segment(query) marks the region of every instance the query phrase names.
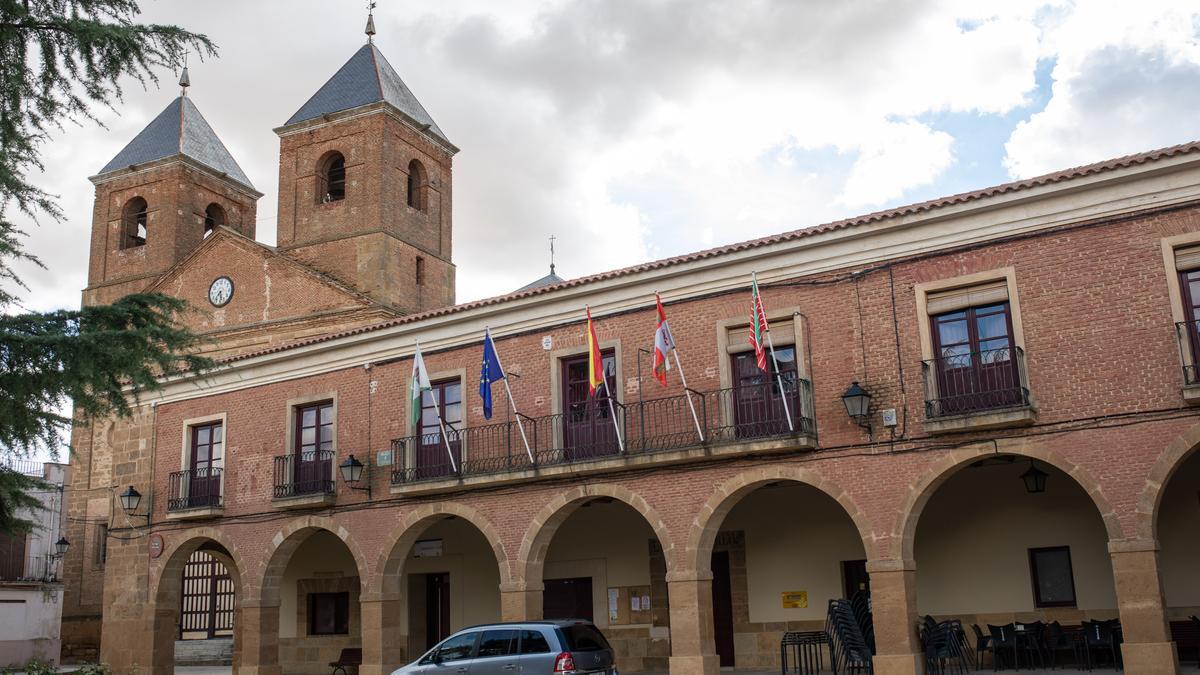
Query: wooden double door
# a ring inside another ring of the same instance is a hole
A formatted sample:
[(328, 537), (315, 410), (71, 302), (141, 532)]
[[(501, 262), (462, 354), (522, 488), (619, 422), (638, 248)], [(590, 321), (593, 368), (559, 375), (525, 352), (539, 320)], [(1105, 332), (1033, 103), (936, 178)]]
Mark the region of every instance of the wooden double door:
[(563, 419), (562, 434), (565, 453), (567, 461), (612, 455), (619, 453), (619, 443), (616, 429), (623, 419), (620, 407), (615, 397), (616, 375), (616, 355), (611, 351), (602, 352), (602, 367), (605, 383), (594, 394), (590, 392), (590, 382), (587, 355), (561, 360)]

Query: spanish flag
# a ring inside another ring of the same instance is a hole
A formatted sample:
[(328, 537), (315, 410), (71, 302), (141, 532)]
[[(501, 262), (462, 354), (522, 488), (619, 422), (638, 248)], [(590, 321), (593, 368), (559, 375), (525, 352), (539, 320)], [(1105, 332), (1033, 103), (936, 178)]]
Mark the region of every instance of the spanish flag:
[(585, 306), (587, 319), (588, 354), (589, 394), (594, 395), (597, 389), (604, 383), (603, 366), (603, 360), (593, 322), (590, 313), (590, 307)]

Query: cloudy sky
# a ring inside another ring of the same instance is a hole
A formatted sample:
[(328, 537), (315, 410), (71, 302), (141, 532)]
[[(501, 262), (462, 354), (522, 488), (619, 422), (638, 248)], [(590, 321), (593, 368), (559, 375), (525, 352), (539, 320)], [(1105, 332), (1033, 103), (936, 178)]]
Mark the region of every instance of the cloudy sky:
[[(460, 151), (455, 160), (454, 229), (459, 302), (511, 290), (545, 273), (547, 237), (558, 236), (558, 273), (573, 277), (1200, 138), (1200, 8), (1194, 0), (1095, 2), (851, 0), (379, 0), (376, 43)], [(283, 123), (363, 43), (364, 3), (354, 0), (142, 0), (145, 21), (174, 23), (210, 36), (220, 47), (220, 58), (191, 64), (191, 96), (260, 191), (258, 239), (275, 243), (278, 140), (271, 129)], [(88, 180), (177, 94), (173, 73), (164, 73), (162, 89), (130, 88), (119, 110), (101, 114), (108, 128), (70, 127), (45, 149), (46, 171), (40, 184), (61, 197), (68, 221), (31, 228), (30, 248), (48, 263), (49, 271), (26, 270), (26, 306), (35, 309), (77, 305), (85, 280), (93, 191)]]

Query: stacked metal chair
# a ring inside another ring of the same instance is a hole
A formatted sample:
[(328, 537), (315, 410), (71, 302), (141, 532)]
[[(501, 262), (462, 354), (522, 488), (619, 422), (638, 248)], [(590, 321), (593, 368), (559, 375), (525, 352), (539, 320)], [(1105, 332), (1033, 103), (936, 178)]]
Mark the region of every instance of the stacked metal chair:
[(872, 661), (873, 651), (868, 644), (859, 620), (850, 601), (842, 599), (829, 601), (825, 631), (828, 637), (831, 657), (831, 664), (834, 675), (840, 672), (852, 674), (866, 674), (873, 675), (873, 666)]
[(925, 672), (930, 675), (946, 675), (950, 673), (965, 674), (970, 670), (966, 637), (960, 622), (956, 620), (938, 622), (929, 616), (925, 616), (920, 629), (920, 638), (925, 659)]

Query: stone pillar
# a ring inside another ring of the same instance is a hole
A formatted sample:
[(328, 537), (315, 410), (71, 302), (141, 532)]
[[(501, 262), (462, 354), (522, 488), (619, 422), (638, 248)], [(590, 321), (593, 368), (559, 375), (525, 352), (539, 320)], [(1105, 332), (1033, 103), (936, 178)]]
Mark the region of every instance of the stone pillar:
[(535, 585), (522, 582), (515, 582), (500, 585), (501, 602), (501, 621), (528, 621), (539, 620), (543, 618), (543, 596), (544, 586), (540, 583)]
[(872, 613), (876, 645), (876, 655), (873, 661), (875, 675), (921, 675), (924, 671), (920, 647), (917, 640), (916, 572), (914, 561), (894, 559), (870, 560), (866, 565), (870, 576)]
[(359, 669), (360, 675), (387, 675), (404, 664), (406, 640), (402, 639), (400, 628), (401, 601), (396, 597), (376, 598), (364, 597), (360, 598), (361, 618), (361, 634), (363, 654), (363, 664)]
[(283, 675), (278, 661), (279, 655), (279, 606), (243, 606), (241, 613), (244, 628), (240, 632), (242, 639), (241, 666), (236, 675)]
[(1172, 640), (1164, 611), (1163, 593), (1159, 569), (1157, 540), (1122, 540), (1109, 542), (1118, 607), (1123, 633), (1122, 655), (1126, 672), (1132, 675), (1179, 675), (1179, 662), (1175, 644)]
[(669, 667), (670, 675), (716, 675), (719, 671), (719, 658), (715, 651), (715, 636), (712, 593), (712, 571), (700, 572), (668, 573), (666, 579), (668, 588), (671, 652)]

